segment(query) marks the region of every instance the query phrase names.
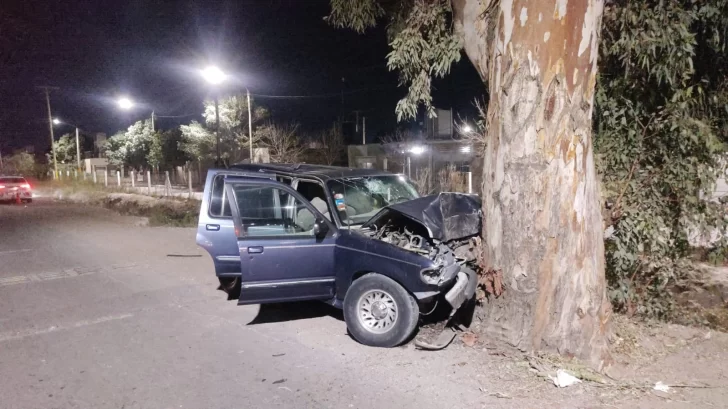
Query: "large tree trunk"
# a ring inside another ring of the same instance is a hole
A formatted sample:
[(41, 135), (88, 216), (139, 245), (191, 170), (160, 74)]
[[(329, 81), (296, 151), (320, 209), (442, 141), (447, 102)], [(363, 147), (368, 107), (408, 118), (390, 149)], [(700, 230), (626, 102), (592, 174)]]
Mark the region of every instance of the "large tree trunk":
[(579, 357), (600, 368), (608, 361), (607, 335), (611, 308), (606, 296), (604, 249), (599, 194), (592, 147), (591, 123), (603, 0), (491, 0), (454, 0), (455, 29), (463, 36), (466, 53), (489, 86), (487, 145), (483, 169), (484, 255), (486, 271), (502, 271), (507, 292), (498, 299), (491, 298), (483, 310), (485, 327), (490, 334), (527, 351), (548, 350)]

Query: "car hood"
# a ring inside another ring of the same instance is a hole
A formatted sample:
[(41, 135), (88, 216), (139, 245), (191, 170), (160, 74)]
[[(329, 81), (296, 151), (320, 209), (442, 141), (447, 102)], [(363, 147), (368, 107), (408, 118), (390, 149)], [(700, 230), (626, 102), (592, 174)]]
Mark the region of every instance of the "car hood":
[(387, 206), (361, 226), (365, 228), (376, 226), (381, 227), (395, 214), (400, 214), (423, 225), (428, 231), (431, 238), (445, 242), (475, 235), (480, 233), (482, 220), (481, 201), (478, 196), (459, 193), (441, 193), (437, 195), (431, 195)]

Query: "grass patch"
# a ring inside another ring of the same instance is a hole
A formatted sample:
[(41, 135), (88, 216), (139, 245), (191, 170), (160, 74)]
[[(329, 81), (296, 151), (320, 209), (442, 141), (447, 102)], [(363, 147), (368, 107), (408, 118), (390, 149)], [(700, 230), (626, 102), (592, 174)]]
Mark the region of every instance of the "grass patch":
[(117, 212), (124, 215), (147, 217), (151, 226), (195, 227), (197, 223), (201, 202), (197, 200), (174, 197), (155, 197), (125, 192), (123, 188), (113, 187), (106, 187), (90, 182), (80, 181), (54, 182), (39, 183), (36, 188), (57, 199), (70, 202), (103, 207)]

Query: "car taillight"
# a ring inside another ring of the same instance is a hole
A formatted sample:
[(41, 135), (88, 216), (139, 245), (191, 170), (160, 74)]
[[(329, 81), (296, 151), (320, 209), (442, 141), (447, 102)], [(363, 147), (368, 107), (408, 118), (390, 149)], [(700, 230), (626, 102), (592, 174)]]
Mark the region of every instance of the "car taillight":
[(21, 185), (21, 187), (26, 189), (30, 189), (31, 187), (30, 185), (26, 183), (26, 184)]
[(6, 187), (4, 185), (0, 185), (0, 189), (4, 189)]

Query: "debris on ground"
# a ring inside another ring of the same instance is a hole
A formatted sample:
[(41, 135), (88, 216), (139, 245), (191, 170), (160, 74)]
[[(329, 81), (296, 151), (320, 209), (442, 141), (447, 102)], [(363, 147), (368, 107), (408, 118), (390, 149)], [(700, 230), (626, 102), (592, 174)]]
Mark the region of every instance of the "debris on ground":
[(559, 369), (555, 377), (550, 377), (554, 383), (556, 387), (562, 388), (570, 386), (582, 382), (581, 380), (561, 369)]
[(474, 333), (470, 332), (465, 332), (461, 337), (463, 344), (464, 344), (469, 347), (473, 347), (477, 341), (478, 337)]
[(419, 338), (415, 339), (415, 346), (419, 349), (431, 351), (441, 350), (448, 346), (454, 339), (457, 334), (453, 328), (449, 327), (445, 327), (440, 333), (436, 339), (431, 343), (423, 340)]
[(670, 390), (670, 386), (663, 383), (664, 382), (659, 381), (654, 385), (653, 389), (657, 391), (663, 392), (667, 392)]

